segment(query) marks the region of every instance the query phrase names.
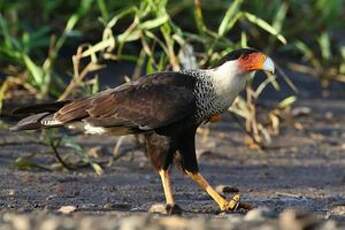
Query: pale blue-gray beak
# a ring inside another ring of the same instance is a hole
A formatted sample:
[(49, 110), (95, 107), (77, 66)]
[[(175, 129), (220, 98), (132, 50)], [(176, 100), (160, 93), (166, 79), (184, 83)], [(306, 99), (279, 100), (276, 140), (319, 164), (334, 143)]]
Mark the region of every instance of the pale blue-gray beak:
[(270, 73), (274, 74), (275, 71), (275, 67), (274, 63), (271, 58), (267, 56), (266, 59), (263, 64), (262, 70), (265, 71), (270, 72)]

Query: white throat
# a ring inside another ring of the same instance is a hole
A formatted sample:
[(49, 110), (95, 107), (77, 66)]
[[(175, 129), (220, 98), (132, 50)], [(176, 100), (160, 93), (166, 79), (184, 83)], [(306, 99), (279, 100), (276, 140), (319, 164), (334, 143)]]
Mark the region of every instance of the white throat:
[(214, 89), (221, 103), (225, 106), (230, 107), (233, 102), (240, 92), (244, 89), (246, 81), (246, 77), (242, 75), (244, 75), (240, 70), (237, 61), (228, 61), (218, 67), (213, 69), (206, 70), (208, 75), (212, 78), (212, 81), (214, 85)]

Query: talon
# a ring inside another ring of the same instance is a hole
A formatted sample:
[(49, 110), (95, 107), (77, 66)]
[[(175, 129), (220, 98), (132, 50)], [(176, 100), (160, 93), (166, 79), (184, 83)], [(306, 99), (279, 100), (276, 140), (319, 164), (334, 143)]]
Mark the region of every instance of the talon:
[(181, 215), (183, 211), (181, 207), (175, 204), (173, 205), (167, 204), (166, 207), (167, 215), (171, 216), (172, 215)]
[(221, 206), (221, 210), (227, 212), (235, 211), (239, 206), (240, 204), (240, 194), (235, 194), (232, 198)]
[(228, 203), (227, 206), (227, 210), (232, 211), (234, 211), (239, 207), (240, 203), (240, 194), (235, 194), (237, 195), (234, 195)]

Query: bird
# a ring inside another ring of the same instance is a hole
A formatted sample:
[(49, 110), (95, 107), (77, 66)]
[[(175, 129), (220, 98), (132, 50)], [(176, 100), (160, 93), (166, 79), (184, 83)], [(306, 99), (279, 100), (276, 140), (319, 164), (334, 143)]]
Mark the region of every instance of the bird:
[(103, 91), (91, 96), (77, 99), (25, 106), (15, 110), (13, 114), (25, 114), (29, 115), (21, 120), (14, 126), (10, 128), (11, 131), (32, 130), (61, 127), (63, 126), (71, 128), (77, 126), (82, 127), (86, 134), (105, 134), (119, 136), (133, 134), (140, 134), (144, 136), (146, 153), (155, 170), (160, 176), (165, 198), (165, 206), (168, 214), (181, 213), (181, 208), (175, 203), (170, 175), (172, 164), (176, 165), (215, 201), (221, 211), (228, 212), (234, 211), (240, 204), (240, 195), (236, 194), (228, 200), (215, 190), (200, 172), (196, 155), (195, 137), (198, 127), (209, 121), (218, 120), (219, 116), (228, 109), (239, 94), (245, 87), (248, 73), (261, 70), (267, 72), (274, 73), (275, 67), (273, 60), (263, 52), (253, 48), (240, 48), (232, 51), (223, 57), (216, 67), (207, 69), (185, 69), (178, 71), (157, 72)]

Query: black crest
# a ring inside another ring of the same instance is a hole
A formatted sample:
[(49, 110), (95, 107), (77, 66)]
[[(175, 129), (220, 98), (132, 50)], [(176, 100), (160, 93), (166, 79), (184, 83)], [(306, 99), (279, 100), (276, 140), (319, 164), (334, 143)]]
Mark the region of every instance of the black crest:
[(221, 65), (228, 61), (236, 60), (243, 56), (245, 56), (252, 53), (259, 52), (260, 52), (259, 50), (252, 48), (240, 48), (242, 49), (237, 49), (233, 51), (232, 51), (224, 56), (217, 64), (217, 66)]

